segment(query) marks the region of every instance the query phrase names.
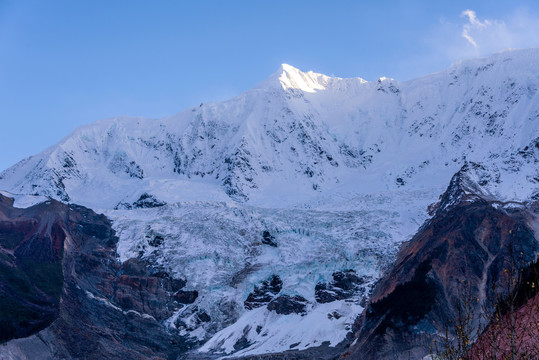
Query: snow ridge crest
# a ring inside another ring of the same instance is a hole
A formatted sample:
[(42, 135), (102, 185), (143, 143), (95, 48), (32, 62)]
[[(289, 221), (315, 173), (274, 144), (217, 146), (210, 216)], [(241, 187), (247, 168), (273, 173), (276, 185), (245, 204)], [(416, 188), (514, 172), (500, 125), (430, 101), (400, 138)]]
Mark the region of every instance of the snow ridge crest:
[(312, 93), (318, 90), (325, 90), (328, 83), (331, 78), (325, 75), (311, 71), (307, 72), (304, 72), (288, 64), (282, 64), (278, 72), (279, 76), (278, 78), (281, 85), (284, 90), (289, 89), (296, 89)]

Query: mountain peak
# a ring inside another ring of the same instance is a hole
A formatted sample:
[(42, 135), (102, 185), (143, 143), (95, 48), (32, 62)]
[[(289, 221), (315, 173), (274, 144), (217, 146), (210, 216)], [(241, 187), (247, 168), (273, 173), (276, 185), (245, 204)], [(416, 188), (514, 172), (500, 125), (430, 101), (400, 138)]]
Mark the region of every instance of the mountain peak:
[(279, 76), (278, 78), (283, 89), (298, 89), (307, 92), (315, 92), (319, 90), (325, 90), (328, 82), (331, 78), (325, 75), (310, 71), (308, 72), (304, 72), (288, 64), (282, 64), (278, 72)]
[(334, 76), (329, 76), (311, 71), (305, 72), (289, 64), (283, 63), (275, 73), (255, 87), (255, 89), (259, 89), (276, 88), (284, 90), (299, 90), (304, 92), (313, 93), (327, 89), (343, 82), (362, 83), (366, 83), (367, 81), (359, 77), (349, 78), (342, 78)]
[(279, 72), (292, 72), (296, 71), (297, 72), (301, 72), (301, 70), (291, 65), (284, 63), (282, 63), (279, 69)]
[(312, 93), (322, 90), (325, 90), (329, 82), (333, 78), (319, 73), (316, 73), (312, 71), (304, 72), (293, 66), (283, 63), (277, 71), (264, 81), (257, 86), (259, 88), (276, 87), (275, 86), (284, 90), (299, 90)]

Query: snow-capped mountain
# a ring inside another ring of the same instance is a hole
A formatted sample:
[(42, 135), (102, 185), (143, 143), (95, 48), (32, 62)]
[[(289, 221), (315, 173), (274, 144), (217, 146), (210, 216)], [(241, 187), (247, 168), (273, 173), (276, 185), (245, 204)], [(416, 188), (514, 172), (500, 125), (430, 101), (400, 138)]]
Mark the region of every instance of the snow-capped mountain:
[[(103, 120), (76, 130), (56, 145), (37, 155), (24, 160), (1, 174), (0, 188), (17, 193), (37, 193), (98, 208), (112, 208), (121, 203), (133, 203), (145, 192), (167, 202), (208, 199), (227, 201), (231, 199), (256, 205), (282, 206), (305, 201), (317, 194), (336, 189), (362, 189), (363, 193), (434, 183), (433, 174), (437, 174), (440, 184), (445, 184), (465, 161), (493, 162), (529, 147), (537, 136), (538, 104), (536, 99), (538, 87), (538, 49), (498, 53), (489, 58), (459, 63), (442, 72), (405, 82), (382, 78), (374, 83), (358, 78), (342, 79), (309, 72), (304, 73), (288, 65), (254, 88), (228, 101), (201, 105), (164, 119), (118, 118)], [(518, 188), (502, 190), (512, 197), (528, 196)]]
[[(58, 144), (11, 167), (0, 174), (0, 189), (15, 195), (15, 206), (30, 205), (29, 195), (46, 196), (66, 202), (80, 204), (104, 213), (111, 221), (118, 237), (117, 250), (123, 264), (135, 257), (184, 281), (190, 296), (162, 325), (181, 336), (205, 356), (212, 354), (243, 356), (338, 345), (350, 332), (352, 324), (365, 306), (374, 283), (394, 259), (401, 244), (411, 238), (428, 216), (428, 206), (436, 202), (456, 172), (465, 166), (467, 186), (482, 197), (519, 206), (539, 197), (539, 48), (499, 53), (484, 59), (462, 61), (441, 72), (404, 82), (383, 78), (371, 83), (359, 78), (343, 79), (299, 70), (287, 64), (254, 88), (230, 100), (197, 106), (165, 119), (121, 118), (102, 120), (74, 131)], [(440, 211), (458, 198), (449, 196), (432, 211)]]

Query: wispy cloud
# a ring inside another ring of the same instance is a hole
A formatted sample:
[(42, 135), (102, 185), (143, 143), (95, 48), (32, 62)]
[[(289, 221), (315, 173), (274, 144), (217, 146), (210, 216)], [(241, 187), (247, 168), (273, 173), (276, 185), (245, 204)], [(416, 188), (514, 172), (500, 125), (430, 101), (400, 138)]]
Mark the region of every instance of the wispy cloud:
[(493, 53), (507, 49), (539, 47), (539, 14), (529, 9), (521, 8), (506, 13), (497, 17), (486, 17), (472, 9), (463, 9), (459, 12), (454, 13), (450, 18), (443, 18), (434, 26), (422, 35), (417, 41), (415, 51), (412, 55), (401, 58), (397, 64), (397, 68), (393, 76), (401, 80), (409, 79), (429, 73), (442, 70), (457, 61), (472, 58), (489, 56)]
[(445, 19), (440, 21), (439, 28), (432, 32), (426, 40), (439, 55), (453, 61), (465, 58), (490, 55), (491, 53), (511, 48), (539, 47), (539, 16), (524, 9), (516, 10), (501, 18), (484, 18), (471, 9), (466, 9), (460, 13), (460, 20), (456, 19), (451, 21)]
[(467, 9), (461, 13), (461, 17), (468, 17), (469, 23), (464, 25), (462, 31), (462, 36), (476, 48), (478, 48), (477, 44), (473, 38), (470, 33), (473, 31), (482, 31), (486, 28), (492, 24), (489, 20), (484, 20), (482, 23), (477, 17), (475, 11)]

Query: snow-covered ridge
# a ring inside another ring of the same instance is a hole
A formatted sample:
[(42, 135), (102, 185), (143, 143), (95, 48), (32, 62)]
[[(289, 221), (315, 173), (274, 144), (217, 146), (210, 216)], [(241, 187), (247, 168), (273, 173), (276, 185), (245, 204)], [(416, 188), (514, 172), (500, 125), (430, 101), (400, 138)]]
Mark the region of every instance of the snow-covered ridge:
[(201, 105), (164, 119), (118, 118), (103, 120), (76, 130), (56, 145), (37, 155), (24, 160), (0, 174), (0, 188), (17, 193), (35, 193), (96, 207), (114, 207), (121, 203), (133, 203), (145, 192), (167, 202), (210, 199), (244, 201), (259, 205), (279, 206), (308, 200), (328, 191), (352, 187), (361, 182), (364, 193), (431, 182), (435, 172), (440, 183), (446, 183), (465, 161), (484, 162), (499, 158), (530, 145), (538, 135), (539, 49), (529, 49), (496, 54), (489, 58), (465, 61), (439, 73), (404, 82), (387, 79), (369, 83), (359, 78), (342, 79), (299, 70), (287, 65), (258, 86), (228, 101)]
[(279, 79), (284, 89), (298, 89), (307, 92), (315, 92), (318, 90), (324, 90), (330, 78), (322, 74), (318, 74), (311, 71), (305, 73), (287, 64), (283, 64), (281, 67), (281, 74)]
[(353, 78), (345, 79), (337, 77), (329, 76), (311, 71), (303, 72), (297, 68), (287, 64), (282, 64), (278, 71), (256, 86), (254, 89), (278, 89), (294, 91), (297, 90), (308, 93), (314, 93), (320, 91), (326, 90), (340, 83), (353, 83), (360, 84), (367, 83), (366, 80), (359, 78)]
[(44, 202), (49, 200), (49, 198), (44, 196), (37, 195), (23, 194), (13, 194), (9, 192), (5, 191), (0, 191), (0, 194), (6, 197), (10, 198), (14, 200), (14, 207), (21, 208), (27, 208)]

